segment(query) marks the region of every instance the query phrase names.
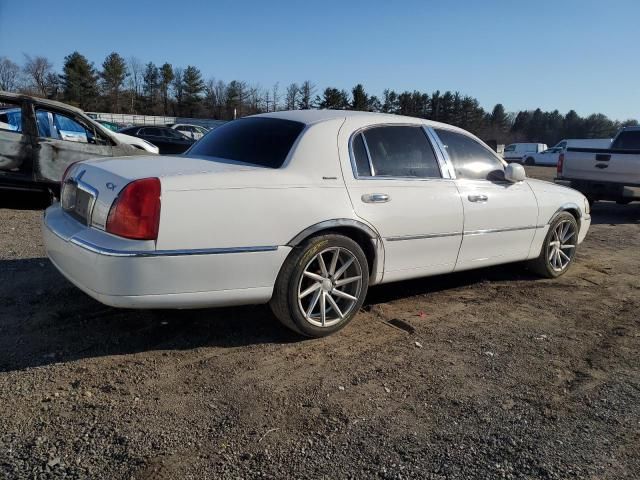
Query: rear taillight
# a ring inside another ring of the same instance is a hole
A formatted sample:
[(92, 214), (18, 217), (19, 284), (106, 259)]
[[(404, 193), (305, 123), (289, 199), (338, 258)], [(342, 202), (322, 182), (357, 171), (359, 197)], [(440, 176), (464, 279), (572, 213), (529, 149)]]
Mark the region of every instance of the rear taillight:
[(72, 168), (74, 167), (77, 162), (73, 162), (67, 166), (62, 177), (61, 182), (61, 186), (64, 186), (64, 184), (67, 178), (71, 172)]
[(562, 174), (564, 158), (564, 153), (560, 153), (558, 158), (557, 167), (557, 172), (559, 175)]
[(157, 240), (160, 215), (160, 201), (161, 187), (159, 178), (146, 178), (131, 182), (122, 190), (110, 210), (105, 230), (109, 233), (127, 238), (143, 240)]

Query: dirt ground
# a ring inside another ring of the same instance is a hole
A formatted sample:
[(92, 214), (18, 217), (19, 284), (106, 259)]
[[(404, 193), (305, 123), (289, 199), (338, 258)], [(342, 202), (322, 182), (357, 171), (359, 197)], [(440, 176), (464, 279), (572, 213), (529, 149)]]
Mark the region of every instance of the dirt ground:
[[(571, 271), (559, 280), (540, 280), (517, 264), (371, 288), (364, 309), (346, 329), (323, 340), (303, 340), (280, 327), (266, 306), (198, 311), (130, 311), (107, 308), (87, 297), (58, 274), (45, 257), (40, 234), (41, 204), (13, 194), (0, 197), (0, 478), (110, 478), (161, 479), (188, 478), (362, 478), (406, 479), (494, 478), (612, 479), (639, 478), (640, 466), (640, 204), (625, 206), (602, 202), (593, 207), (593, 225)], [(539, 178), (552, 179), (553, 169), (533, 166), (528, 173)]]

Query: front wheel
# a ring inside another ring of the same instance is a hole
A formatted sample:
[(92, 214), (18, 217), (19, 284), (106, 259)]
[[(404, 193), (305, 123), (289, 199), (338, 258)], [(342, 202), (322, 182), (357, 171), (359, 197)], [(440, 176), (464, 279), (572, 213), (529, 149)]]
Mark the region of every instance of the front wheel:
[(530, 262), (530, 267), (533, 271), (546, 278), (555, 278), (561, 276), (567, 271), (574, 260), (577, 248), (578, 234), (578, 227), (577, 222), (574, 216), (567, 212), (562, 212), (553, 221), (545, 238), (541, 252), (538, 258)]
[(533, 157), (529, 157), (524, 161), (525, 165), (530, 166), (534, 166), (535, 164), (535, 159)]
[(328, 234), (310, 238), (294, 249), (286, 260), (278, 276), (270, 305), (275, 315), (284, 325), (300, 334), (311, 337), (320, 337), (328, 335), (344, 327), (354, 317), (361, 307), (367, 292), (369, 273), (367, 261), (362, 249), (356, 242), (345, 236), (334, 234)]

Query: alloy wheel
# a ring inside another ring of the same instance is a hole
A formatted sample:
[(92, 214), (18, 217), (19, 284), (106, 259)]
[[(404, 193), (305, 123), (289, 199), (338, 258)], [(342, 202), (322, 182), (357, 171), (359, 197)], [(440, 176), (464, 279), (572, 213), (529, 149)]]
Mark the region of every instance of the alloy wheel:
[(547, 258), (550, 266), (556, 272), (561, 272), (567, 268), (573, 258), (576, 249), (577, 233), (575, 223), (569, 220), (563, 220), (556, 225), (547, 247)]
[(317, 327), (329, 327), (338, 323), (348, 316), (358, 302), (361, 293), (363, 280), (361, 266), (355, 255), (349, 250), (343, 247), (330, 247), (316, 254), (305, 266), (298, 285), (298, 305), (302, 314), (308, 322)]

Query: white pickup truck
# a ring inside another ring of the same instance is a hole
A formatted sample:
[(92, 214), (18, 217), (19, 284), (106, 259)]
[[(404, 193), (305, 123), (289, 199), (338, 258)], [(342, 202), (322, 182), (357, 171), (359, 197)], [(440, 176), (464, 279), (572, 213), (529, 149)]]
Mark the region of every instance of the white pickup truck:
[(640, 201), (640, 126), (626, 127), (620, 130), (614, 139), (609, 149), (583, 148), (567, 148), (565, 152), (560, 155), (557, 166), (557, 175), (555, 183), (571, 187), (581, 192), (588, 198), (590, 203), (599, 200), (611, 200), (621, 204), (627, 204), (633, 201)]

